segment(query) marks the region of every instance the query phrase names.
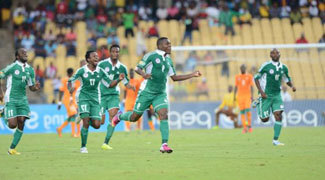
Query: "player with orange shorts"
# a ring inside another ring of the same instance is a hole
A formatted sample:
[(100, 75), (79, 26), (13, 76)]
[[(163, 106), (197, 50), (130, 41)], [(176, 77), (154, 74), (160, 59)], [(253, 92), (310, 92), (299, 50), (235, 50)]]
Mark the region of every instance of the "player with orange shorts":
[[(80, 81), (75, 81), (73, 94), (71, 95), (69, 91), (67, 86), (69, 78), (73, 75), (73, 69), (68, 67), (67, 72), (67, 76), (69, 77), (62, 78), (61, 82), (62, 84), (60, 91), (59, 97), (58, 110), (60, 110), (62, 103), (63, 103), (67, 111), (68, 118), (67, 118), (61, 126), (57, 128), (57, 132), (60, 137), (62, 136), (62, 129), (67, 126), (70, 121), (71, 125), (71, 136), (74, 137), (79, 137), (80, 135), (80, 125), (78, 122), (77, 127), (77, 133), (75, 133), (76, 124), (75, 123), (76, 118), (78, 114), (78, 108), (75, 97), (77, 90), (80, 86)], [(61, 103), (62, 98), (63, 96), (63, 100)]]
[[(237, 97), (237, 100), (241, 116), (241, 118), (243, 129), (242, 133), (252, 132), (251, 121), (251, 112), (250, 110), (251, 106), (251, 102), (253, 98), (253, 77), (250, 73), (246, 73), (246, 67), (243, 63), (240, 67), (241, 74), (236, 75), (235, 80), (235, 95), (236, 93), (235, 97), (234, 95), (235, 101)], [(246, 115), (247, 117), (247, 124), (246, 121)]]

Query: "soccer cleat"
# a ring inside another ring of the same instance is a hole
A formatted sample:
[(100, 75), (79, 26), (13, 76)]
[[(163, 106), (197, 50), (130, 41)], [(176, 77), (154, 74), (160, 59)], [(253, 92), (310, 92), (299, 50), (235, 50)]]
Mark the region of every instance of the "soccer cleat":
[(80, 116), (77, 116), (75, 120), (75, 123), (78, 124), (80, 123), (82, 119), (81, 120)]
[(101, 147), (103, 150), (109, 150), (114, 149), (112, 147), (107, 144), (104, 143)]
[(80, 153), (88, 153), (88, 151), (86, 147), (82, 147), (80, 150)]
[(259, 98), (255, 99), (252, 103), (252, 108), (256, 108), (259, 103)]
[(273, 145), (276, 146), (284, 146), (285, 144), (280, 142), (277, 140), (273, 140)]
[(113, 127), (115, 127), (120, 121), (119, 117), (122, 113), (123, 112), (119, 112), (112, 118), (111, 125)]
[(62, 129), (61, 131), (58, 127), (56, 130), (60, 138), (61, 136), (62, 138)]
[(253, 129), (250, 127), (248, 130), (249, 133), (252, 133)]
[(21, 153), (16, 151), (16, 149), (9, 149), (8, 152), (9, 155), (20, 155)]
[(166, 143), (162, 144), (162, 145), (160, 149), (160, 152), (163, 153), (167, 152), (165, 153), (171, 153), (174, 151), (169, 147), (168, 147), (167, 143)]

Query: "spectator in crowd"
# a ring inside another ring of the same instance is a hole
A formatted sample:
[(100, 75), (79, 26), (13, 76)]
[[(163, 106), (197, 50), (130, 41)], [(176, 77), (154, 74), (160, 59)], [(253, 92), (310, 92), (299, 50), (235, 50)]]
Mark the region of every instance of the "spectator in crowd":
[(220, 12), (218, 8), (216, 3), (212, 5), (207, 7), (205, 10), (205, 14), (206, 13), (208, 17), (207, 16), (209, 24), (210, 27), (215, 26), (217, 26), (219, 21), (219, 16)]
[(44, 35), (44, 39), (47, 41), (52, 41), (56, 40), (56, 36), (53, 32), (51, 28), (49, 31), (49, 33), (47, 33)]
[(186, 39), (189, 39), (190, 43), (192, 43), (192, 38), (193, 24), (193, 20), (194, 19), (183, 16), (182, 18), (183, 20), (184, 25), (185, 23), (185, 30), (183, 38), (181, 44), (183, 45)]
[(291, 24), (300, 23), (302, 24), (302, 16), (300, 11), (299, 8), (294, 8), (292, 12), (291, 11), (290, 16)]
[(179, 18), (179, 10), (176, 6), (176, 3), (173, 3), (171, 7), (167, 8), (168, 15), (167, 19), (170, 20), (174, 19), (178, 20)]
[[(302, 33), (300, 37), (300, 39), (299, 37), (296, 41), (296, 44), (307, 44), (308, 42), (304, 35), (304, 33)], [(309, 50), (307, 49), (297, 48), (296, 51), (299, 52), (304, 52)]]
[(189, 56), (188, 58), (185, 62), (185, 66), (184, 71), (187, 72), (192, 71), (196, 68), (198, 61), (198, 56), (197, 56), (195, 51), (192, 51)]
[(162, 6), (158, 8), (156, 12), (156, 15), (160, 21), (161, 20), (167, 19), (168, 13), (167, 8), (163, 6)]
[(317, 5), (317, 4), (316, 0), (313, 0), (311, 3), (310, 7), (309, 5), (309, 13), (311, 17), (317, 17), (319, 12)]
[(281, 96), (283, 101), (284, 102), (288, 102), (292, 101), (292, 97), (291, 96), (288, 92), (287, 90), (287, 86), (282, 86)]
[(270, 6), (269, 13), (271, 18), (279, 18), (281, 13), (281, 8), (278, 7), (278, 3), (277, 2), (273, 2), (271, 8)]
[(125, 38), (128, 38), (129, 35), (131, 35), (131, 37), (134, 37), (133, 26), (134, 28), (134, 17), (135, 17), (134, 13), (132, 13), (129, 9), (129, 11), (125, 13), (122, 15), (124, 28), (125, 28)]
[(34, 43), (33, 47), (35, 54), (35, 56), (37, 56), (45, 58), (47, 54), (46, 53), (45, 46), (44, 43), (46, 42), (40, 39), (37, 39), (35, 45)]
[(68, 5), (66, 1), (67, 0), (61, 0), (61, 2), (57, 4), (57, 6), (56, 10), (57, 14), (67, 14), (68, 12)]
[(34, 36), (32, 35), (28, 32), (26, 36), (24, 37), (23, 38), (21, 42), (21, 46), (27, 50), (28, 51), (32, 50), (34, 43)]
[(222, 76), (226, 76), (229, 77), (229, 65), (228, 63), (229, 59), (226, 53), (224, 52), (226, 51), (221, 50), (216, 52), (217, 56), (217, 58), (220, 62), (222, 66), (221, 70), (221, 74)]
[(257, 2), (255, 0), (249, 7), (249, 11), (253, 17), (260, 17), (259, 7)]
[(239, 24), (249, 24), (251, 25), (252, 16), (251, 15), (247, 8), (242, 8), (239, 13)]
[(203, 82), (201, 82), (197, 85), (197, 89), (196, 94), (197, 100), (199, 97), (199, 96), (203, 95), (207, 97), (208, 99), (209, 97), (209, 90), (206, 80), (206, 78), (203, 78), (202, 81)]
[(98, 23), (101, 24), (106, 24), (108, 20), (108, 18), (106, 14), (104, 13), (104, 9), (99, 9), (99, 11), (96, 17)]
[[(319, 40), (318, 43), (325, 43), (325, 34), (324, 32), (322, 36)], [(318, 51), (322, 51), (325, 50), (325, 48), (318, 48)]]
[(61, 86), (61, 80), (60, 80), (61, 78), (56, 75), (55, 75), (52, 80), (53, 91), (54, 99), (53, 101), (56, 101), (58, 98), (59, 91)]
[(187, 12), (187, 16), (193, 19), (196, 18), (199, 13), (199, 9), (197, 5), (197, 2), (195, 1), (191, 1), (190, 0), (189, 5), (186, 12)]
[(56, 77), (57, 73), (57, 69), (54, 65), (53, 62), (50, 62), (50, 65), (46, 68), (45, 73), (45, 78), (50, 79), (54, 79), (52, 78)]
[(270, 14), (269, 15), (269, 10), (268, 6), (264, 3), (262, 3), (262, 4), (259, 8), (259, 12), (261, 17), (264, 18), (269, 18)]
[(82, 11), (86, 10), (88, 5), (87, 4), (87, 0), (76, 0), (77, 2), (77, 9), (80, 11)]
[(73, 28), (69, 28), (68, 30), (68, 34), (67, 32), (65, 36), (66, 41), (76, 41), (77, 36), (76, 33), (75, 33)]
[(20, 11), (19, 14), (13, 18), (14, 26), (15, 30), (16, 29), (25, 22), (25, 17)]
[(88, 44), (88, 48), (91, 49), (96, 49), (97, 40), (96, 36), (94, 32), (90, 32), (90, 36), (87, 42)]
[(117, 36), (115, 32), (111, 32), (108, 37), (107, 40), (108, 45), (112, 45), (115, 44), (119, 45), (120, 44), (120, 40), (118, 36)]
[(280, 17), (283, 18), (288, 18), (290, 14), (291, 9), (290, 6), (284, 5), (281, 7)]
[(145, 38), (146, 36), (145, 31), (143, 28), (137, 32), (136, 40), (137, 44), (136, 49), (137, 47), (136, 52), (137, 56), (141, 56), (144, 55), (147, 50)]
[(159, 35), (156, 21), (153, 25), (153, 26), (150, 27), (148, 31), (148, 35), (149, 39), (151, 37), (157, 37), (158, 39)]
[(66, 45), (67, 56), (75, 56), (76, 54), (76, 49), (75, 45), (72, 41), (68, 41), (67, 40)]
[(35, 72), (35, 80), (39, 82), (42, 89), (44, 86), (44, 74), (43, 70), (41, 70), (39, 65), (37, 65)]
[(143, 20), (147, 21), (151, 19), (150, 15), (152, 14), (152, 10), (153, 9), (149, 8), (149, 6), (141, 5), (138, 11), (139, 16), (141, 20)]
[(207, 51), (207, 52), (204, 56), (204, 61), (206, 62), (210, 62), (214, 60), (214, 58), (211, 51)]
[(107, 45), (102, 45), (97, 51), (98, 56), (100, 60), (107, 59), (109, 56), (109, 51)]
[(230, 10), (229, 10), (228, 6), (223, 6), (223, 10), (220, 12), (219, 21), (219, 25), (224, 25), (225, 27), (225, 33), (223, 34), (227, 35), (230, 31), (231, 35), (235, 35), (235, 32), (233, 26), (233, 18), (236, 14), (236, 13)]

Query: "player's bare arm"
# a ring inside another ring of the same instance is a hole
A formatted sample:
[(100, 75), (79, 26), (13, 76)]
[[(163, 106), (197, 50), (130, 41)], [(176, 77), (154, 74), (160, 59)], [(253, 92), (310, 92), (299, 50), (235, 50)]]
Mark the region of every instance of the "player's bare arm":
[(72, 82), (70, 81), (68, 81), (68, 89), (71, 95), (72, 93), (73, 95), (74, 90), (75, 90), (73, 86), (72, 88)]
[(4, 93), (3, 92), (1, 82), (1, 78), (0, 80), (0, 102), (2, 102), (4, 97)]
[(234, 91), (234, 101), (236, 101), (237, 88), (237, 86), (235, 86)]
[(288, 83), (287, 81), (287, 85), (292, 88), (292, 91), (295, 92), (296, 90), (296, 88), (290, 80)]
[(255, 79), (255, 83), (258, 90), (261, 95), (262, 98), (266, 99), (267, 97), (267, 96), (264, 91), (263, 91), (261, 87), (258, 79)]
[(123, 80), (125, 76), (123, 73), (119, 75), (119, 79), (115, 80), (114, 80), (110, 83), (109, 88), (111, 88), (117, 86), (119, 82)]
[(198, 71), (194, 71), (193, 73), (184, 75), (175, 75), (171, 76), (172, 80), (175, 81), (182, 81), (195, 77), (200, 77), (201, 75), (202, 74)]
[(147, 79), (151, 78), (151, 74), (146, 74), (141, 68), (137, 67), (136, 66), (135, 72), (141, 76), (145, 79)]
[(34, 92), (40, 90), (40, 83), (38, 81), (34, 84), (36, 85), (30, 86), (29, 85), (29, 89)]

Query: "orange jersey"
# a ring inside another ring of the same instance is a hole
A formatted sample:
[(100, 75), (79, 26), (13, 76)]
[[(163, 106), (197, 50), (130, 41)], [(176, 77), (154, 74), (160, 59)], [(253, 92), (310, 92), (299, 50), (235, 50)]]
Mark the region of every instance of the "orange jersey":
[(237, 88), (237, 96), (238, 98), (243, 97), (249, 98), (250, 100), (251, 94), (251, 88), (253, 85), (253, 76), (250, 74), (238, 74), (240, 75), (236, 75), (235, 80), (235, 85)]
[(130, 79), (129, 83), (136, 88), (136, 91), (134, 91), (131, 89), (126, 89), (126, 94), (125, 107), (126, 111), (134, 110), (133, 109), (133, 107), (135, 103), (140, 86), (143, 80), (143, 78), (139, 79)]
[[(62, 86), (60, 87), (60, 91), (64, 93), (63, 96), (63, 102), (64, 104), (68, 104), (70, 101), (71, 94), (70, 93), (68, 89), (68, 82), (69, 78), (67, 77), (63, 78), (62, 77), (61, 84)], [(73, 93), (73, 99), (75, 103), (75, 95), (77, 90), (80, 86), (80, 81), (76, 80), (78, 81), (75, 81), (74, 86), (75, 89)]]

